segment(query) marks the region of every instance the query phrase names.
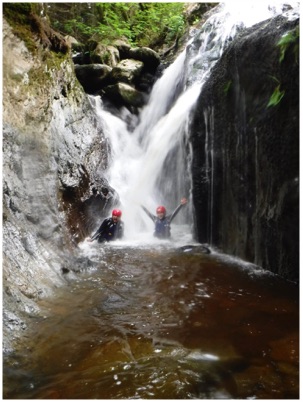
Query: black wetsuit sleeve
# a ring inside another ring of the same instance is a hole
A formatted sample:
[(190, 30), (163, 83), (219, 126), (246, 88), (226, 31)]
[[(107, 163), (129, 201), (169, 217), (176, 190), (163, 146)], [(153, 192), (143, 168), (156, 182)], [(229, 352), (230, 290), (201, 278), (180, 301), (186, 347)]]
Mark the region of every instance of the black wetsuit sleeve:
[(183, 204), (179, 204), (172, 214), (168, 216), (167, 215), (167, 220), (168, 220), (170, 224), (172, 221), (180, 210), (184, 205)]
[(91, 238), (93, 240), (97, 239), (102, 232), (104, 232), (105, 229), (107, 225), (108, 221), (108, 219), (105, 219), (102, 223), (98, 230), (97, 231)]
[(155, 222), (155, 221), (157, 218), (156, 216), (151, 213), (143, 206), (141, 206), (141, 207), (151, 219)]

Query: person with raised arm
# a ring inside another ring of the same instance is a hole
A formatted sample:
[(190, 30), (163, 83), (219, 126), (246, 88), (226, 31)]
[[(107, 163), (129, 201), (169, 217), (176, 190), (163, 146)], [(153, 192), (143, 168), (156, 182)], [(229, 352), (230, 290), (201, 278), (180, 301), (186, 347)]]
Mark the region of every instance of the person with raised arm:
[(156, 215), (154, 215), (145, 208), (147, 207), (141, 206), (141, 207), (152, 220), (155, 224), (154, 236), (160, 239), (169, 239), (171, 235), (170, 226), (171, 222), (183, 206), (187, 204), (187, 198), (182, 198), (180, 203), (172, 213), (168, 215), (166, 213), (166, 208), (163, 206), (158, 206), (156, 210)]

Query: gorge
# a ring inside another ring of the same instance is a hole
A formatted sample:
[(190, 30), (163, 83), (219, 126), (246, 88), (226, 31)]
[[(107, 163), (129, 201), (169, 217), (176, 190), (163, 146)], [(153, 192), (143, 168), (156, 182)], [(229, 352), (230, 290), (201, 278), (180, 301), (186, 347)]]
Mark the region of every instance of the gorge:
[[(246, 307), (253, 306), (262, 318), (253, 325), (251, 332), (258, 340), (258, 354), (276, 362), (260, 394), (266, 398), (274, 396), (266, 390), (272, 379), (281, 387), (279, 398), (295, 397), (297, 392), (297, 310), (299, 267), (299, 83), (298, 42), (299, 13), (296, 4), (280, 7), (264, 7), (255, 13), (245, 10), (251, 21), (239, 17), (240, 7), (233, 11), (221, 5), (213, 9), (201, 29), (192, 31), (187, 46), (154, 84), (145, 106), (137, 109), (105, 104), (101, 96), (85, 93), (76, 76), (74, 65), (69, 54), (53, 53), (37, 44), (37, 52), (31, 49), (13, 33), (13, 29), (4, 18), (3, 26), (3, 343), (8, 369), (17, 368), (16, 382), (27, 384), (16, 397), (69, 398), (78, 397), (71, 381), (66, 395), (49, 381), (47, 389), (34, 368), (31, 382), (17, 370), (27, 366), (35, 349), (26, 335), (37, 327), (48, 332), (52, 327), (71, 336), (77, 325), (66, 330), (59, 320), (73, 322), (73, 316), (65, 316), (64, 306), (85, 310), (87, 295), (93, 295), (90, 315), (111, 329), (110, 315), (130, 315), (123, 326), (119, 317), (110, 336), (102, 329), (102, 342), (83, 339), (96, 348), (93, 353), (81, 352), (81, 362), (70, 362), (82, 374), (87, 370), (84, 357), (90, 354), (89, 363), (102, 354), (110, 364), (104, 370), (108, 383), (112, 381), (110, 359), (112, 342), (120, 355), (130, 348), (125, 364), (126, 370), (152, 350), (152, 365), (160, 370), (157, 353), (170, 363), (170, 376), (177, 371), (175, 365), (182, 365), (182, 384), (178, 393), (171, 386), (155, 395), (165, 399), (175, 393), (178, 398), (255, 396), (258, 382), (253, 380), (248, 396), (244, 396), (246, 371), (254, 376), (262, 366), (246, 345), (242, 347), (236, 335), (227, 334), (237, 346), (237, 352), (222, 340), (210, 348), (205, 335), (202, 339), (209, 352), (202, 355), (198, 337), (210, 327), (209, 339), (220, 332), (212, 321), (211, 311), (224, 318), (223, 310), (234, 308), (234, 299), (223, 298), (217, 307), (210, 291), (212, 283), (219, 284), (222, 295), (245, 295)], [(189, 199), (188, 207), (174, 221), (172, 242), (160, 244), (152, 238), (152, 226), (139, 205), (145, 204), (152, 212), (159, 203), (173, 210), (184, 195)], [(116, 205), (122, 207), (127, 239), (102, 249), (87, 244), (85, 240)], [(118, 393), (119, 378), (125, 369), (121, 367), (113, 376), (117, 390), (105, 397), (149, 397), (147, 388), (140, 396), (139, 389)], [(278, 336), (267, 336), (268, 352), (262, 344), (267, 316), (273, 318), (273, 328)], [(233, 314), (243, 326), (238, 334), (247, 337), (250, 321), (243, 311)], [(7, 396), (14, 397), (16, 387), (7, 370)], [(152, 385), (158, 379), (146, 369), (143, 382)], [(78, 294), (81, 304), (72, 298), (67, 302), (66, 289)], [(109, 203), (102, 198), (101, 191), (104, 186), (110, 190)], [(46, 370), (47, 376), (54, 377), (55, 358)], [(39, 369), (46, 356), (37, 352), (35, 358)], [(233, 278), (235, 288), (224, 290), (224, 278), (227, 283)], [(212, 250), (210, 257), (201, 252), (201, 243)], [(55, 314), (47, 313), (55, 294)], [(91, 397), (103, 398), (101, 385)], [(191, 337), (185, 342), (185, 327), (192, 329)], [(183, 303), (171, 311), (169, 307), (180, 298)], [(201, 386), (189, 391), (184, 385), (196, 383)], [(86, 281), (94, 286), (80, 295)], [(165, 334), (170, 325), (179, 335)], [(120, 335), (121, 327), (137, 330)], [(166, 289), (170, 290), (172, 300), (164, 300)], [(223, 260), (225, 266), (221, 280), (218, 274)], [(56, 361), (62, 354), (61, 346), (56, 349)], [(247, 295), (263, 300), (260, 306)], [(86, 399), (88, 391), (84, 385), (81, 397)], [(64, 346), (74, 345), (63, 338), (60, 342)], [(45, 345), (37, 343), (37, 351), (44, 351)], [(166, 372), (161, 379), (160, 385), (166, 385)], [(287, 378), (285, 387), (280, 386), (282, 376)], [(136, 321), (127, 308), (136, 310)], [(215, 357), (229, 357), (218, 364)], [(143, 338), (141, 347), (133, 335)], [(203, 314), (209, 319), (208, 326), (202, 321)], [(152, 333), (152, 326), (160, 329), (156, 335)], [(287, 358), (278, 356), (281, 348)], [(278, 327), (283, 322), (286, 334)], [(39, 340), (46, 337), (40, 329)], [(119, 355), (116, 362), (124, 362)], [(279, 314), (276, 319), (271, 309)], [(105, 304), (99, 308), (99, 299)], [(166, 320), (167, 328), (161, 327)]]

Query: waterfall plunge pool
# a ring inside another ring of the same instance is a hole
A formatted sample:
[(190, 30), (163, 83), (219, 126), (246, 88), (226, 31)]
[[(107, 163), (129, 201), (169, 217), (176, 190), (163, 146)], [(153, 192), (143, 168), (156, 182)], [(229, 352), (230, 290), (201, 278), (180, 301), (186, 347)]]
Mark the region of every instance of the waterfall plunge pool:
[(43, 314), (39, 319), (32, 319), (31, 331), (28, 337), (27, 350), (4, 362), (4, 399), (217, 399), (226, 398), (249, 399), (294, 399), (299, 397), (299, 319), (299, 294), (297, 286), (252, 265), (215, 252), (206, 255), (198, 245), (182, 248), (168, 241), (163, 243), (128, 245), (124, 242), (102, 245), (85, 245), (83, 253), (89, 257), (87, 269), (80, 272), (67, 274), (68, 285), (56, 291), (53, 297), (40, 303)]
[[(68, 272), (66, 287), (55, 290), (52, 298), (39, 302), (43, 313), (40, 318), (33, 318), (27, 334), (26, 348), (12, 357), (4, 357), (3, 398), (8, 399), (215, 399), (227, 398), (248, 399), (299, 399), (299, 288), (264, 270), (215, 252), (206, 254), (197, 247), (184, 249), (174, 243), (144, 243), (141, 238), (138, 244), (116, 243), (109, 245), (91, 245), (84, 252), (89, 255), (87, 268), (79, 273)], [(192, 54), (184, 66), (184, 53), (167, 69), (154, 87), (148, 105), (142, 112), (136, 129), (131, 134), (122, 120), (105, 111), (99, 99), (91, 99), (97, 115), (103, 122), (105, 134), (111, 146), (113, 159), (108, 177), (110, 185), (119, 191), (123, 214), (130, 237), (135, 236), (140, 228), (133, 228), (134, 221), (148, 223), (144, 216), (137, 220), (140, 203), (151, 209), (161, 203), (172, 209), (181, 197), (188, 196), (191, 186), (188, 174), (188, 157), (184, 152), (189, 112), (199, 92), (195, 89), (203, 85), (217, 59), (221, 54), (243, 20), (237, 3), (235, 21), (228, 10), (211, 17), (199, 35), (203, 46)], [(270, 17), (268, 5), (259, 3), (264, 11), (254, 13), (243, 3), (244, 14), (251, 20), (247, 26)], [(169, 154), (174, 149), (174, 165), (164, 164)], [(182, 102), (174, 102), (174, 96), (182, 98)], [(201, 70), (194, 68), (201, 59)]]

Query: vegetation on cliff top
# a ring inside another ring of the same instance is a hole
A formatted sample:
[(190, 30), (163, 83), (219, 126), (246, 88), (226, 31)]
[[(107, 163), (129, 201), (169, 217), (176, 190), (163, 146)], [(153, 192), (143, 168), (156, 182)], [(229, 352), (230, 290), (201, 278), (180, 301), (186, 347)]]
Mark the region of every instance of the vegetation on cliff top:
[(52, 27), (65, 35), (71, 35), (81, 42), (85, 43), (89, 39), (96, 39), (107, 44), (116, 39), (123, 39), (135, 46), (148, 46), (152, 47), (156, 46), (159, 42), (169, 44), (184, 32), (185, 25), (184, 10), (184, 3), (126, 3), (122, 2), (116, 3), (108, 2), (110, 3), (44, 3), (45, 7), (43, 11), (49, 17)]
[[(210, 8), (214, 6), (214, 3), (164, 3), (160, 2), (152, 3), (133, 3), (115, 2), (93, 3), (80, 2), (76, 3), (62, 2), (55, 2), (51, 3), (3, 3), (3, 13), (4, 17), (14, 29), (14, 33), (24, 41), (29, 49), (34, 50), (36, 46), (35, 42), (38, 38), (43, 46), (57, 52), (66, 53), (66, 42), (61, 40), (68, 35), (74, 37), (81, 44), (86, 44), (90, 39), (107, 45), (118, 39), (124, 40), (132, 46), (146, 46), (158, 50), (164, 46), (168, 48), (177, 42), (184, 34), (189, 26), (194, 25), (193, 18), (197, 20)], [(35, 33), (35, 40), (29, 33)]]
[(14, 34), (18, 36), (22, 40), (23, 40), (27, 47), (31, 52), (35, 52), (37, 46), (36, 42), (37, 40), (41, 43), (43, 47), (48, 49), (54, 52), (64, 54), (68, 52), (68, 47), (64, 38), (64, 37), (51, 28), (49, 24), (45, 19), (41, 18), (40, 5), (39, 3), (3, 3), (3, 13), (4, 17), (12, 27)]

